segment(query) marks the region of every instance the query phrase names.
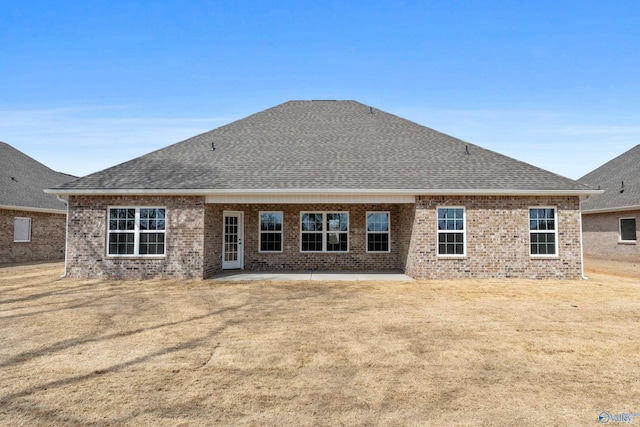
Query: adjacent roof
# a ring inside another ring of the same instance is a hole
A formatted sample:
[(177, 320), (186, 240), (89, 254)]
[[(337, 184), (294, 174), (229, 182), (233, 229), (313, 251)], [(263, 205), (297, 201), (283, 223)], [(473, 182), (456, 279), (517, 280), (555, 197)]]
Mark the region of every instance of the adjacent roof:
[(499, 194), (542, 191), (555, 192), (594, 192), (588, 186), (444, 134), (410, 121), (354, 101), (290, 101), (173, 145), (58, 187), (52, 191), (64, 194), (139, 190), (143, 192), (166, 191), (199, 191), (206, 192), (259, 191), (267, 192), (290, 191), (413, 191), (418, 193), (495, 191)]
[(604, 193), (592, 196), (582, 202), (581, 207), (583, 212), (598, 212), (640, 209), (640, 144), (608, 162), (578, 180), (583, 183), (604, 190)]
[(55, 195), (44, 193), (44, 189), (62, 184), (77, 178), (72, 176), (54, 171), (4, 142), (0, 142), (0, 208), (50, 212), (66, 212), (66, 206), (57, 199)]

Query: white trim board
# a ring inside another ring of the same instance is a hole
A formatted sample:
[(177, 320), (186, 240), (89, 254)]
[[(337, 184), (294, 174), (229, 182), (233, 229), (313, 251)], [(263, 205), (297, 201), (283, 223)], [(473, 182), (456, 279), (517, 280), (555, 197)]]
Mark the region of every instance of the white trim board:
[(415, 203), (415, 197), (404, 195), (336, 195), (329, 194), (287, 195), (263, 194), (261, 195), (215, 195), (206, 196), (205, 201), (208, 204), (334, 204), (338, 203), (353, 204), (370, 204), (385, 203), (394, 204), (407, 203), (411, 204)]
[(29, 212), (45, 213), (62, 214), (66, 215), (66, 209), (59, 209), (61, 210), (55, 209), (42, 208), (28, 207), (14, 206), (4, 205), (0, 205), (0, 209), (7, 210), (11, 210)]

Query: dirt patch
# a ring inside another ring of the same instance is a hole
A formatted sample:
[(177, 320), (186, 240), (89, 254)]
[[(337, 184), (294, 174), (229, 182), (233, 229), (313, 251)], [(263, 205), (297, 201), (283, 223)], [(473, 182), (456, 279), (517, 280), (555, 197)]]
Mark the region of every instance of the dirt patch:
[(153, 280), (148, 282), (61, 279), (62, 264), (0, 267), (0, 425), (237, 425), (596, 425), (599, 413), (640, 412), (640, 340), (640, 279), (592, 273), (588, 281), (479, 280), (406, 282), (230, 282)]

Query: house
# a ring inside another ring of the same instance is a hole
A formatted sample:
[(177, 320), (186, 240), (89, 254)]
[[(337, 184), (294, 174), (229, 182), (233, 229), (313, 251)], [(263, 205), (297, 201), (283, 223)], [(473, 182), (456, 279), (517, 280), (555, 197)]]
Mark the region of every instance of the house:
[(585, 254), (596, 257), (635, 261), (640, 260), (640, 253), (638, 225), (640, 221), (640, 144), (601, 166), (578, 180), (584, 184), (604, 190), (602, 194), (591, 196), (582, 202), (582, 218), (583, 242)]
[(44, 189), (64, 183), (77, 178), (72, 176), (54, 171), (4, 142), (0, 142), (0, 264), (63, 259), (64, 255), (65, 241), (66, 205), (54, 195), (44, 193)]
[(170, 146), (46, 191), (67, 198), (69, 207), (67, 274), (74, 277), (146, 278), (151, 277), (206, 278), (229, 268), (253, 271), (304, 270), (400, 271), (419, 279), (512, 277), (576, 279), (582, 276), (579, 198), (599, 192), (590, 187), (354, 101), (290, 101)]

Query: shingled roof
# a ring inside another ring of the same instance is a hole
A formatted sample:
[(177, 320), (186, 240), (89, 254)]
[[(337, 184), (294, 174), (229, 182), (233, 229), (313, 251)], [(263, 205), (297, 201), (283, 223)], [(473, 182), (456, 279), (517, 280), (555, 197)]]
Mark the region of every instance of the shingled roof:
[(140, 190), (147, 192), (165, 190), (239, 191), (258, 190), (266, 192), (318, 190), (353, 191), (397, 190), (427, 193), (435, 191), (473, 192), (491, 190), (500, 194), (542, 191), (576, 193), (593, 191), (588, 186), (444, 134), (410, 121), (354, 101), (290, 101), (162, 149), (58, 187), (54, 191), (63, 194)]
[(76, 177), (54, 171), (4, 142), (0, 142), (0, 208), (39, 211), (53, 211), (66, 212), (65, 204), (56, 199), (55, 195), (45, 194), (43, 190), (76, 179)]
[(640, 144), (608, 162), (578, 180), (587, 185), (604, 190), (604, 193), (592, 196), (582, 202), (581, 207), (583, 212), (587, 213), (591, 211), (611, 211), (640, 209)]

